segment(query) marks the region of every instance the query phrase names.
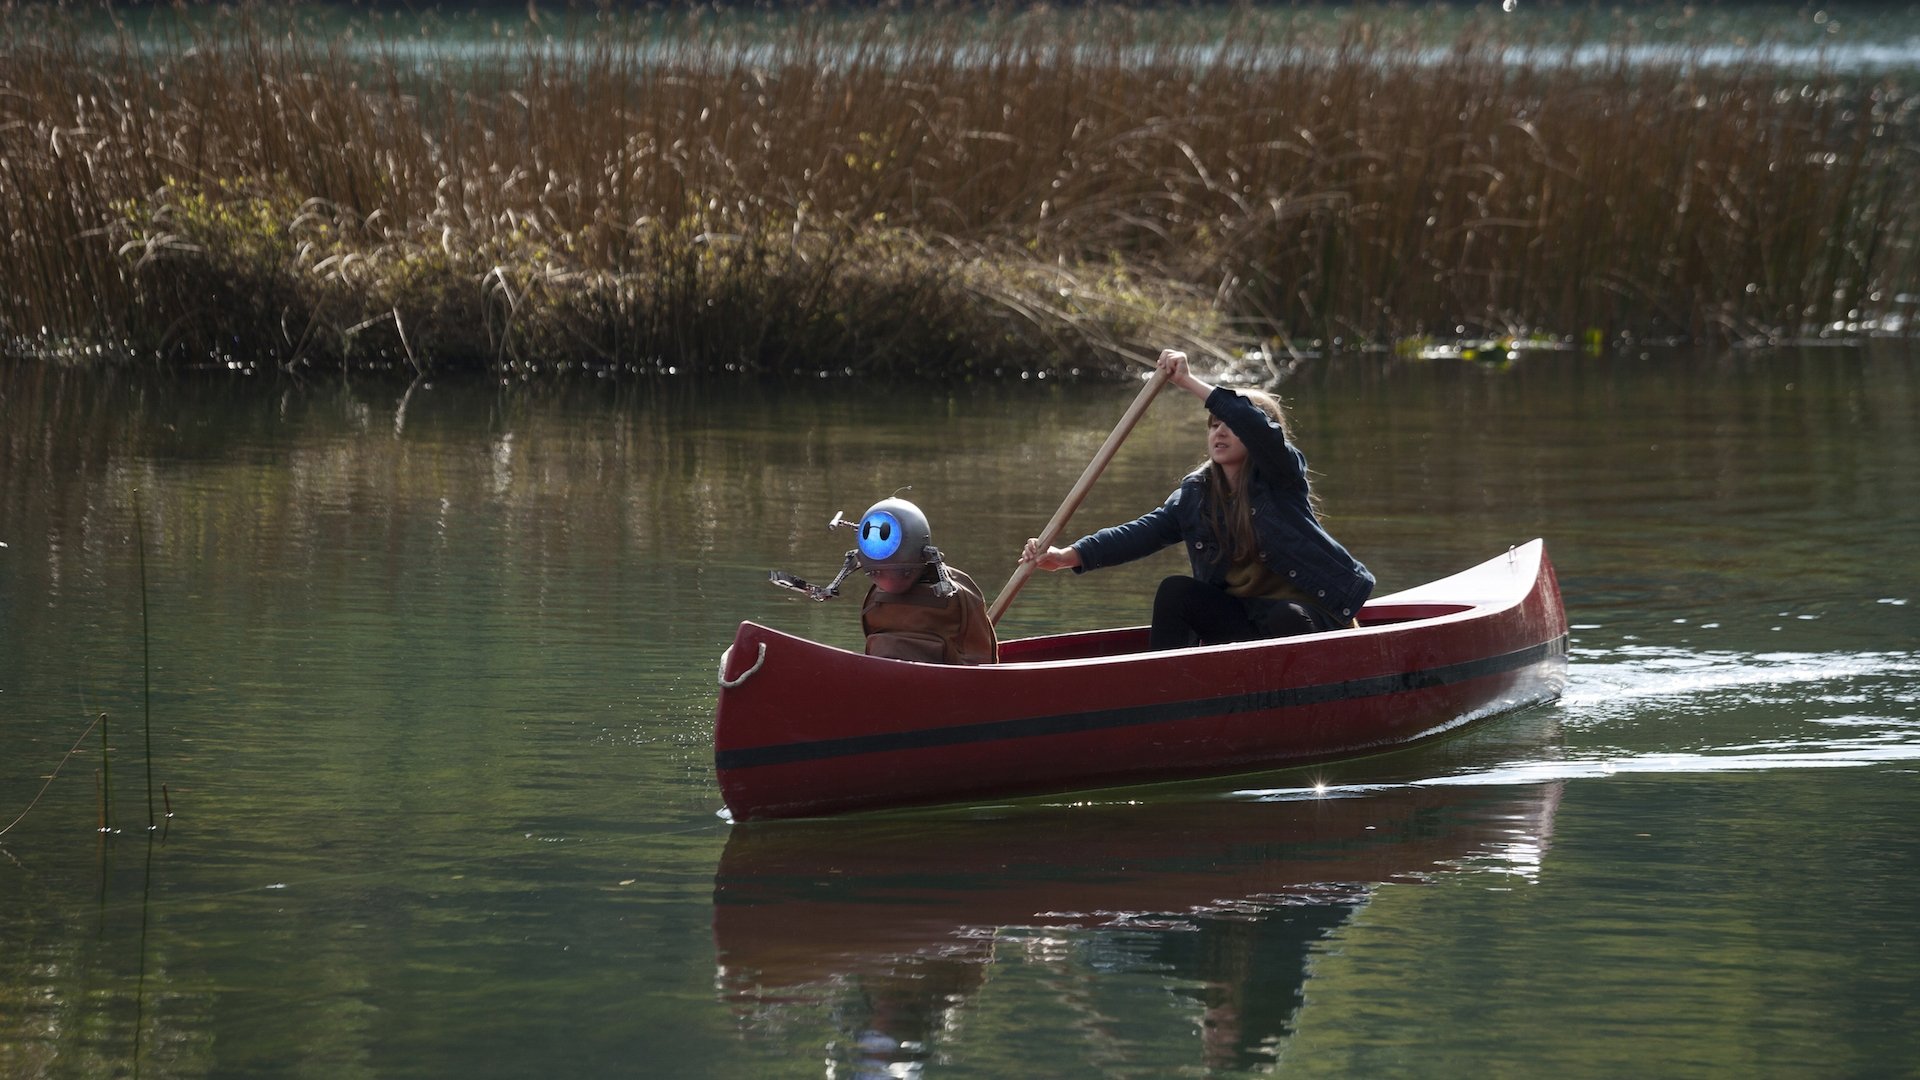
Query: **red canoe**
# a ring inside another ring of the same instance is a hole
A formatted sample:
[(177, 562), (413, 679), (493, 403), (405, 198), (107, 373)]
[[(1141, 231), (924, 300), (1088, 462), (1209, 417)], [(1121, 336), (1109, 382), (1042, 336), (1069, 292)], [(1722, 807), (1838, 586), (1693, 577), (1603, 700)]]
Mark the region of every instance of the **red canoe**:
[(1157, 652), (1145, 651), (1146, 628), (1108, 629), (1002, 642), (1000, 664), (976, 667), (934, 665), (869, 657), (743, 621), (720, 663), (715, 730), (715, 771), (731, 817), (740, 821), (998, 798), (1260, 771), (1395, 749), (1501, 712), (1555, 699), (1564, 687), (1568, 630), (1557, 579), (1539, 539), (1460, 573), (1367, 603), (1356, 628), (1290, 638)]

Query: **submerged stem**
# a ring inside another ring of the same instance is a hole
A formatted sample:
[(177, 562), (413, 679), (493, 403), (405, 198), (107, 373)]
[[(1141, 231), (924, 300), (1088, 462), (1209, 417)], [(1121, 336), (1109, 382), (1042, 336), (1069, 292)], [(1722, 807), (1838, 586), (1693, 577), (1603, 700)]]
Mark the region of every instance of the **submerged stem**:
[(112, 829), (109, 730), (107, 714), (102, 712), (98, 720), (101, 737), (102, 765), (98, 774), (100, 787), (100, 829), (104, 832)]
[(154, 807), (151, 726), (151, 691), (150, 632), (148, 610), (146, 567), (144, 553), (144, 534), (138, 488), (133, 491), (135, 516), (136, 544), (139, 570), (142, 622), (143, 668), (144, 751), (146, 772), (148, 823), (149, 831), (156, 827)]

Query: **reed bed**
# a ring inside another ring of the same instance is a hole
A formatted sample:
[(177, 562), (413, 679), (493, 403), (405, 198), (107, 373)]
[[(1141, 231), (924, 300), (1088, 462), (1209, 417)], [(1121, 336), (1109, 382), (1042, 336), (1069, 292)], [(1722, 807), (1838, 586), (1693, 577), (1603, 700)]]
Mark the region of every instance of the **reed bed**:
[(1140, 11), (1051, 14), (689, 15), (528, 25), (479, 44), (367, 31), (330, 37), (265, 25), (246, 10), (206, 9), (191, 28), (98, 34), (11, 6), (0, 14), (0, 221), (12, 255), (0, 268), (0, 332), (20, 350), (307, 366), (372, 363), (427, 369), (568, 367), (963, 375), (1121, 367), (1170, 343), (1224, 360), (1467, 334), (1785, 336), (1888, 319), (1915, 285), (1915, 100), (1901, 80), (1704, 63), (1695, 49), (1652, 63), (1619, 41), (1542, 43), (1475, 21), (1436, 45), (1413, 19), (1388, 32), (1364, 13), (1308, 24), (1246, 10), (1205, 35)]

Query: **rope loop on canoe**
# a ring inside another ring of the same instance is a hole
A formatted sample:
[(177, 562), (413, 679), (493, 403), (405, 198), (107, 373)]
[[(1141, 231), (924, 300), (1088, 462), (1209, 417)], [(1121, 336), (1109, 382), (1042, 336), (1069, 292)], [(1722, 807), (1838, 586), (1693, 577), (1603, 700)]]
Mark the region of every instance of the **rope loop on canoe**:
[(731, 645), (724, 651), (720, 659), (717, 673), (719, 686), (725, 689), (733, 689), (743, 684), (763, 666), (767, 655), (767, 644), (763, 641), (758, 644), (758, 655), (756, 661), (744, 672), (734, 679), (730, 680), (725, 676), (732, 650)]

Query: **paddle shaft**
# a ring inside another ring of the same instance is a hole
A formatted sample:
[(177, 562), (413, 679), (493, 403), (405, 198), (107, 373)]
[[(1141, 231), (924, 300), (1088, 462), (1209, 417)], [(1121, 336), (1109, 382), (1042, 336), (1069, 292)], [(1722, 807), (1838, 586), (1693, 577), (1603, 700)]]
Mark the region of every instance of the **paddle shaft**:
[[(1157, 369), (1097, 452), (1038, 538), (1043, 551), (1055, 540), (1153, 399), (1168, 381), (1166, 373)], [(989, 622), (996, 624), (1035, 569), (1033, 562), (1021, 562), (988, 610)]]

